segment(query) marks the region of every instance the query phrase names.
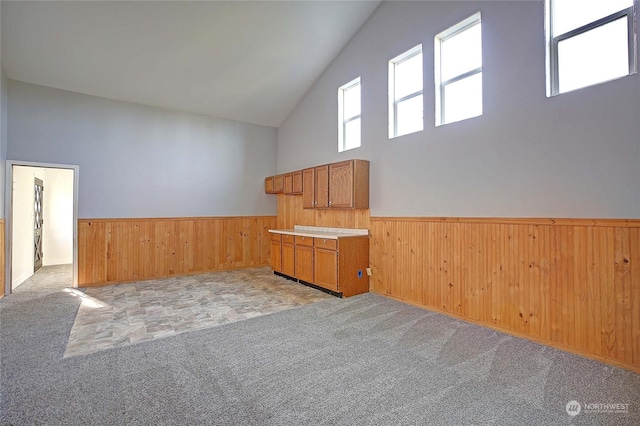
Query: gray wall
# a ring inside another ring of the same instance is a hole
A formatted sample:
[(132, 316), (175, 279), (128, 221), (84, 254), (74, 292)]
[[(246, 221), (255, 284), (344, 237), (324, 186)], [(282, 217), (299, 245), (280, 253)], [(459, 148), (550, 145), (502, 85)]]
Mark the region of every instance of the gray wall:
[(7, 94), (8, 90), (6, 77), (0, 63), (0, 218), (5, 218), (4, 206), (5, 180), (5, 164), (7, 156)]
[(8, 142), (7, 159), (14, 160), (79, 165), (79, 218), (276, 215), (276, 197), (264, 195), (264, 177), (276, 173), (276, 129), (90, 96), (9, 80), (8, 101)]
[[(278, 171), (282, 172), (350, 158), (371, 160), (371, 214), (377, 216), (587, 217), (640, 218), (640, 74), (552, 98), (545, 97), (544, 9), (542, 1), (480, 2), (429, 2), (384, 2), (329, 67), (278, 130)], [(480, 117), (436, 128), (434, 124), (433, 39), (436, 34), (478, 11), (482, 11), (484, 74), (484, 114)], [(387, 66), (388, 60), (422, 42), (424, 54), (425, 131), (389, 140), (387, 126)], [(337, 87), (360, 75), (362, 79), (362, 148), (337, 153)]]

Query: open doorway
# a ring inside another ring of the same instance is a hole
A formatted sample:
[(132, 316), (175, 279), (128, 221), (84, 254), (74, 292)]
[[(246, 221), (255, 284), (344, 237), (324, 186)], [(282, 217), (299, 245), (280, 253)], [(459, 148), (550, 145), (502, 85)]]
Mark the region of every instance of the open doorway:
[(7, 161), (7, 195), (6, 199), (8, 223), (7, 250), (6, 263), (7, 267), (4, 294), (9, 294), (15, 291), (23, 291), (77, 286), (77, 196), (78, 166), (73, 166)]

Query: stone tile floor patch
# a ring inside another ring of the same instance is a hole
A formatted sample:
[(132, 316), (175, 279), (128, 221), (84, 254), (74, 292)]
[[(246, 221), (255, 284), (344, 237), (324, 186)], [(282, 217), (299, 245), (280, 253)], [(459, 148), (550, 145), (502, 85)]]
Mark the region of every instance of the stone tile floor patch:
[(211, 327), (281, 311), (334, 297), (317, 290), (274, 275), (269, 268), (253, 268), (233, 271), (215, 272), (183, 277), (161, 279), (81, 289), (65, 289), (82, 300), (69, 338), (64, 357), (93, 353), (102, 350), (170, 336), (180, 333)]

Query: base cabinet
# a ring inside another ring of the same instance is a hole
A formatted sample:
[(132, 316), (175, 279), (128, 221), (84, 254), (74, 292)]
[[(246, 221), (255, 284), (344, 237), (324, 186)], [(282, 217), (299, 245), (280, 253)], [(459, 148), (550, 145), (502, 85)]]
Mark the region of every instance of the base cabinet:
[(291, 276), (295, 276), (295, 251), (294, 240), (293, 236), (289, 235), (282, 235), (282, 267), (280, 272), (287, 275)]
[(295, 277), (301, 280), (309, 283), (313, 283), (313, 265), (314, 260), (313, 243), (313, 238), (302, 236), (295, 236), (294, 242), (295, 244)]
[[(369, 278), (365, 271), (369, 264), (369, 236), (349, 237), (335, 239), (315, 238), (287, 235), (283, 235), (280, 244), (280, 256), (272, 254), (272, 258), (277, 260), (271, 264), (273, 270), (306, 283), (315, 285), (346, 297), (369, 292)], [(280, 270), (273, 267), (280, 258)], [(272, 250), (279, 248), (272, 242)]]
[(272, 270), (277, 272), (281, 272), (282, 265), (281, 258), (281, 252), (282, 254), (281, 245), (281, 238), (280, 234), (271, 234), (270, 251), (270, 263)]
[(338, 255), (337, 251), (315, 248), (314, 267), (314, 284), (332, 291), (338, 292)]

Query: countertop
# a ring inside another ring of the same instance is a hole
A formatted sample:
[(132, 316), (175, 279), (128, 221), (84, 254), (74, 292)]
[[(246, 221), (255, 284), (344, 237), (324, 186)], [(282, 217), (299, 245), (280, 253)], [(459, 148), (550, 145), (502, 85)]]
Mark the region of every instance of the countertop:
[(293, 229), (270, 229), (269, 232), (274, 233), (317, 238), (332, 239), (355, 237), (369, 236), (369, 229), (330, 228), (295, 225)]

